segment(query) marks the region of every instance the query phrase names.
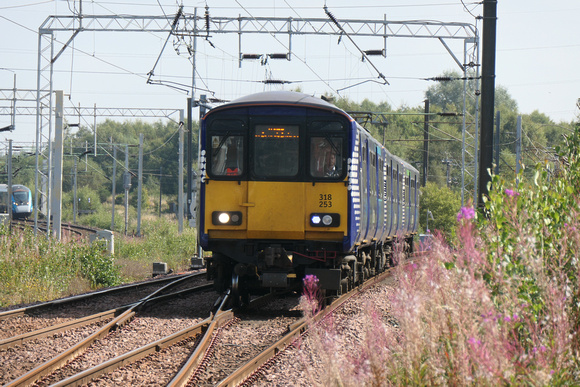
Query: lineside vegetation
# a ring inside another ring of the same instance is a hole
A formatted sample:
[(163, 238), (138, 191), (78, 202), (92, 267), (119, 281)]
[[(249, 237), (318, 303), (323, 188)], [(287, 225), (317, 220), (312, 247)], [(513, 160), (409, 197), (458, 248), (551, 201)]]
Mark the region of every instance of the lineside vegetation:
[[(60, 241), (42, 235), (35, 237), (31, 230), (23, 231), (13, 230), (12, 236), (6, 227), (0, 227), (0, 298), (0, 307), (49, 300), (102, 288), (145, 279), (151, 276), (153, 262), (166, 262), (170, 268), (176, 271), (186, 269), (195, 250), (195, 229), (186, 228), (182, 234), (178, 234), (175, 220), (168, 216), (159, 218), (152, 216), (145, 216), (143, 223), (143, 233), (147, 237), (124, 236), (122, 232), (115, 233), (115, 256), (110, 258), (99, 244), (90, 245), (86, 239), (64, 238)], [(92, 220), (87, 223), (104, 228), (99, 219), (110, 222), (110, 209), (104, 208), (98, 212), (90, 216)]]
[[(540, 163), (530, 179), (525, 178), (530, 172), (520, 174), (517, 181), (509, 182), (498, 176), (492, 178), (490, 194), (483, 211), (477, 212), (467, 206), (457, 214), (457, 228), (453, 239), (436, 238), (426, 259), (416, 263), (402, 264), (397, 269), (398, 282), (390, 294), (391, 316), (377, 316), (377, 306), (368, 305), (367, 333), (360, 340), (360, 353), (339, 355), (326, 344), (340, 334), (330, 328), (323, 331), (314, 329), (313, 350), (323, 363), (334, 371), (324, 375), (323, 385), (359, 386), (364, 385), (576, 385), (580, 379), (580, 265), (578, 261), (580, 245), (580, 124), (567, 140), (567, 147), (558, 150), (562, 168), (556, 171), (550, 170)], [(311, 311), (314, 291), (310, 288), (304, 297), (303, 308)]]

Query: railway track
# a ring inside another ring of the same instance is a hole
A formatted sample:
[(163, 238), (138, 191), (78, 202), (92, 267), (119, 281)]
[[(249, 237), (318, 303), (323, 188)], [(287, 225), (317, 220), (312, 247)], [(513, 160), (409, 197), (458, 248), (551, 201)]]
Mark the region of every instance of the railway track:
[[(21, 333), (15, 330), (15, 334), (0, 340), (0, 361), (4, 364), (0, 373), (0, 384), (13, 385), (28, 385), (44, 377), (85, 352), (94, 342), (101, 340), (109, 334), (129, 323), (137, 314), (145, 325), (152, 319), (149, 311), (155, 304), (155, 310), (161, 311), (165, 305), (193, 293), (208, 292), (211, 285), (206, 282), (202, 285), (196, 284), (203, 273), (186, 275), (173, 277), (171, 283), (166, 280), (156, 281), (156, 285), (143, 284), (141, 290), (135, 293), (131, 302), (109, 310), (78, 318), (71, 319), (67, 317), (63, 323), (54, 323), (59, 321), (52, 316), (59, 314), (54, 308), (60, 309), (61, 305), (66, 304), (68, 309), (78, 306), (81, 298), (77, 297), (46, 304), (4, 312), (0, 315), (3, 327), (20, 325), (13, 319), (19, 319), (25, 315), (48, 315), (49, 327)], [(182, 304), (161, 316), (178, 316), (177, 310), (186, 310)], [(181, 327), (189, 323), (189, 316), (184, 316), (175, 325)], [(212, 307), (211, 303), (206, 306), (203, 315)], [(149, 287), (148, 294), (143, 297), (143, 291)], [(114, 290), (114, 292), (126, 291), (131, 288)], [(127, 297), (117, 299), (124, 303)], [(50, 311), (44, 314), (39, 310)], [(152, 286), (156, 287), (154, 291), (150, 290)], [(150, 329), (146, 326), (142, 330)]]
[[(0, 359), (6, 368), (9, 351), (26, 342), (41, 342), (43, 337), (50, 337), (53, 343), (56, 337), (69, 338), (73, 343), (55, 355), (36, 364), (25, 373), (9, 379), (4, 375), (0, 382), (10, 386), (38, 385), (69, 386), (85, 385), (100, 386), (154, 383), (158, 385), (177, 386), (194, 385), (198, 386), (215, 385), (221, 386), (252, 385), (261, 377), (280, 355), (290, 348), (307, 333), (310, 326), (324, 320), (351, 299), (378, 282), (383, 281), (393, 273), (389, 270), (373, 278), (339, 298), (307, 321), (298, 310), (298, 296), (282, 298), (272, 294), (252, 300), (248, 307), (239, 309), (226, 309), (228, 298), (218, 299), (218, 295), (207, 288), (186, 288), (179, 291), (165, 291), (164, 295), (154, 292), (136, 302), (70, 322), (55, 334), (55, 328), (40, 332), (38, 337), (11, 338), (13, 343), (6, 347), (0, 346)], [(193, 294), (193, 298), (185, 298), (187, 294)], [(166, 313), (159, 313), (162, 308), (167, 309)]]
[(369, 280), (335, 300), (329, 305), (314, 315), (310, 321), (305, 318), (301, 318), (289, 326), (287, 332), (283, 335), (274, 343), (243, 364), (228, 376), (216, 384), (216, 386), (228, 386), (251, 385), (257, 381), (262, 375), (286, 349), (293, 347), (298, 340), (304, 335), (308, 333), (309, 324), (317, 324), (329, 317), (351, 299), (372, 286), (384, 280), (392, 274), (390, 269)]
[[(90, 227), (68, 223), (64, 223), (61, 225), (62, 235), (77, 236), (84, 237), (96, 233), (98, 229)], [(11, 223), (13, 228), (17, 228), (21, 230), (29, 229), (34, 227), (34, 220), (26, 219), (19, 220), (12, 220)], [(37, 226), (39, 231), (46, 233), (47, 231), (47, 221), (38, 221)]]

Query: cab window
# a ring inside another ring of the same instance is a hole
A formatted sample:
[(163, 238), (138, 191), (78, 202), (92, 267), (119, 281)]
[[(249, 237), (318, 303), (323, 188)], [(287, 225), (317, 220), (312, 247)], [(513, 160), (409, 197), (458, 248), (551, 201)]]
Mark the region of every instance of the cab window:
[(211, 138), (211, 148), (212, 162), (211, 171), (214, 176), (238, 176), (242, 174), (243, 170), (243, 136), (227, 135), (213, 135)]
[(253, 144), (254, 148), (253, 171), (256, 176), (261, 178), (282, 177), (293, 177), (297, 175), (299, 170), (299, 125), (261, 124), (257, 124), (254, 128), (254, 139)]
[(245, 152), (244, 145), (245, 141), (242, 132), (245, 128), (245, 124), (239, 120), (216, 120), (211, 123), (208, 132), (208, 139), (209, 159), (210, 163), (209, 170), (210, 174), (216, 177), (235, 177), (244, 174), (244, 166)]
[(325, 137), (311, 137), (310, 142), (310, 173), (311, 177), (332, 179), (342, 176), (343, 144), (343, 139), (339, 137), (323, 136)]

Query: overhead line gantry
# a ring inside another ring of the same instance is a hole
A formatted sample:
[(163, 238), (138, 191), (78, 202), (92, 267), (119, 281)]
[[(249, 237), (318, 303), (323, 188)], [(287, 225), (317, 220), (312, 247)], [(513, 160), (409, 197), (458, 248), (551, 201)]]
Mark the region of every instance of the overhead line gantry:
[[(57, 16), (50, 16), (39, 26), (36, 114), (36, 145), (35, 208), (38, 208), (39, 188), (41, 158), (46, 157), (48, 168), (47, 177), (50, 182), (51, 161), (50, 146), (42, 146), (45, 141), (50, 144), (51, 140), (53, 101), (53, 68), (54, 64), (79, 33), (85, 32), (130, 32), (169, 33), (175, 36), (192, 38), (194, 42), (191, 54), (193, 62), (191, 100), (195, 102), (195, 39), (220, 34), (238, 34), (239, 60), (242, 61), (242, 35), (250, 34), (288, 35), (287, 60), (292, 60), (292, 37), (310, 35), (325, 36), (341, 36), (346, 33), (352, 38), (361, 37), (382, 37), (384, 48), (381, 52), (386, 57), (387, 38), (429, 38), (439, 40), (466, 76), (467, 70), (474, 67), (479, 72), (478, 64), (479, 36), (476, 27), (469, 23), (426, 21), (393, 21), (384, 16), (382, 20), (368, 20), (340, 19), (340, 29), (331, 18), (255, 17), (250, 16), (224, 17), (197, 15), (197, 10), (192, 14), (184, 13), (181, 8), (175, 15), (151, 16), (127, 15), (83, 15), (82, 10), (75, 15)], [(449, 40), (462, 40), (464, 44), (463, 60), (459, 59), (445, 42)], [(68, 40), (64, 43), (56, 41), (55, 36), (57, 32), (70, 33)], [(477, 59), (468, 63), (468, 52)], [(49, 187), (47, 196), (51, 196)], [(35, 222), (38, 215), (35, 211)]]

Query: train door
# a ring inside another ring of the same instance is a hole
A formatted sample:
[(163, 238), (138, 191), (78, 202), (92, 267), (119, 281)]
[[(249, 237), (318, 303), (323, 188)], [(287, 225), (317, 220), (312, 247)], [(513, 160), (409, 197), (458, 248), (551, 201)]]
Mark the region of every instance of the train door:
[(396, 212), (396, 216), (394, 224), (395, 228), (394, 230), (394, 234), (397, 234), (401, 228), (401, 217), (402, 213), (401, 208), (401, 191), (402, 193), (401, 184), (401, 176), (400, 163), (397, 159), (396, 165), (395, 178), (396, 187), (395, 185), (396, 194), (395, 203)]
[(418, 180), (418, 176), (419, 175), (415, 174), (414, 181), (414, 188), (415, 186), (414, 193), (414, 205), (413, 210), (415, 217), (415, 221), (413, 229), (414, 233), (417, 230), (418, 226), (419, 217), (418, 213), (419, 203), (419, 195)]
[(304, 239), (304, 226), (305, 196), (303, 185), (294, 183), (300, 171), (300, 149), (305, 149), (301, 145), (300, 128), (301, 121), (286, 116), (282, 121), (279, 116), (274, 120), (268, 117), (259, 117), (251, 120), (249, 145), (251, 157), (249, 161), (252, 178), (248, 181), (247, 194), (247, 202), (242, 205), (247, 207), (247, 233), (249, 239)]
[(377, 169), (378, 173), (377, 186), (378, 208), (378, 214), (377, 233), (375, 236), (378, 240), (383, 241), (385, 237), (386, 219), (386, 203), (385, 172), (385, 164), (384, 157), (385, 155), (383, 151), (380, 147), (377, 147), (377, 162), (378, 166)]
[(417, 176), (413, 173), (411, 176), (411, 191), (410, 204), (411, 222), (409, 227), (409, 231), (413, 232), (415, 230), (417, 219), (415, 212), (415, 206), (416, 200), (415, 200), (417, 193)]
[(377, 229), (378, 211), (378, 203), (377, 180), (377, 156), (376, 151), (372, 145), (373, 144), (369, 144), (369, 154), (368, 152), (369, 160), (368, 164), (369, 178), (369, 226), (368, 231), (366, 239), (370, 242), (375, 237)]
[(366, 239), (368, 229), (369, 207), (369, 199), (368, 178), (368, 146), (367, 139), (361, 135), (361, 144), (360, 167), (360, 172), (361, 202), (361, 219), (360, 240)]
[(393, 233), (393, 223), (394, 213), (393, 202), (394, 198), (393, 191), (393, 160), (390, 155), (387, 165), (387, 181), (388, 193), (387, 191), (388, 199), (387, 207), (388, 215), (388, 220), (387, 231), (388, 231), (387, 235), (390, 237)]
[(407, 191), (406, 200), (407, 214), (406, 212), (407, 220), (407, 232), (410, 232), (412, 225), (412, 221), (413, 221), (412, 217), (411, 208), (411, 174), (409, 170), (406, 174), (406, 181)]

